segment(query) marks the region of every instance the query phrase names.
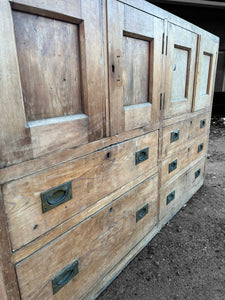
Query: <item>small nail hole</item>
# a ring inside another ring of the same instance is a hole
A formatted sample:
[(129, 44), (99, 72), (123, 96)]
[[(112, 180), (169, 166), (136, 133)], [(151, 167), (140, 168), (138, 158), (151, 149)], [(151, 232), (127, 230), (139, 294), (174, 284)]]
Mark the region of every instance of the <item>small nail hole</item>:
[(110, 158), (111, 154), (111, 152), (108, 152), (106, 155), (107, 158)]
[(116, 72), (115, 71), (115, 67), (116, 66), (112, 65), (112, 73)]
[(109, 211), (112, 212), (113, 208), (111, 207)]

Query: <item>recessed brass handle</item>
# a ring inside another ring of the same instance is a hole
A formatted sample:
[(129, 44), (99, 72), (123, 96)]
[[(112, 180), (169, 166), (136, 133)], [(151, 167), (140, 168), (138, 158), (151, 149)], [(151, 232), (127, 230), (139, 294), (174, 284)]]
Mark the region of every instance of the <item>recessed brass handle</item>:
[(206, 124), (206, 119), (202, 119), (200, 122), (200, 128), (204, 128)]
[(204, 143), (202, 143), (198, 145), (198, 153), (202, 151), (204, 147)]
[(145, 148), (141, 150), (136, 152), (135, 155), (135, 163), (136, 165), (148, 159), (149, 155), (149, 147)]
[(198, 169), (195, 173), (195, 179), (200, 176), (201, 170), (202, 169)]
[(136, 223), (140, 221), (148, 212), (148, 203), (146, 204), (136, 212)]
[(169, 194), (167, 196), (167, 200), (166, 204), (168, 205), (169, 203), (175, 199), (175, 190), (174, 190)]
[(42, 208), (42, 212), (44, 213), (71, 199), (72, 199), (72, 185), (71, 181), (57, 187), (51, 189), (42, 193), (41, 194)]
[(173, 161), (169, 164), (169, 173), (173, 171), (177, 168), (177, 159)]
[(176, 130), (172, 132), (171, 131), (171, 136), (170, 141), (171, 143), (176, 141), (179, 140), (179, 136), (180, 130), (178, 130), (180, 129)]
[(57, 293), (61, 288), (65, 285), (73, 278), (79, 273), (79, 264), (78, 260), (75, 260), (74, 262), (66, 267), (61, 271), (54, 277), (52, 279), (52, 284), (53, 294)]

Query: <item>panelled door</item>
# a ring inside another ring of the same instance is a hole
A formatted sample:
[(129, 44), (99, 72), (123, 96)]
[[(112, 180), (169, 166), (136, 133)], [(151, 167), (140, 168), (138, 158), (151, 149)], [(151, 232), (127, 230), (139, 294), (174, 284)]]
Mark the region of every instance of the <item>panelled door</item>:
[(212, 100), (213, 94), (213, 83), (215, 79), (215, 75), (217, 62), (218, 48), (218, 43), (215, 42), (206, 37), (202, 36), (201, 35), (200, 42), (197, 73), (196, 88), (194, 99), (193, 108), (193, 112), (210, 106)]
[(166, 51), (166, 60), (165, 83), (164, 108), (164, 118), (169, 118), (173, 116), (191, 112), (192, 105), (193, 91), (195, 72), (196, 53), (197, 47), (197, 34), (194, 33), (178, 26), (168, 22), (168, 31)]
[(1, 155), (1, 167), (38, 157), (51, 152), (73, 147), (104, 137), (104, 114), (105, 88), (104, 75), (103, 24), (101, 8), (101, 0), (59, 0), (55, 1), (47, 0), (1, 0), (0, 19), (0, 63), (1, 117), (0, 121), (1, 129), (0, 147)]
[(146, 125), (150, 125), (157, 121), (159, 117), (159, 113), (162, 66), (162, 39), (164, 27), (164, 21), (156, 17), (115, 0), (109, 0), (107, 3), (108, 27), (109, 82), (110, 130), (111, 135), (141, 127)]

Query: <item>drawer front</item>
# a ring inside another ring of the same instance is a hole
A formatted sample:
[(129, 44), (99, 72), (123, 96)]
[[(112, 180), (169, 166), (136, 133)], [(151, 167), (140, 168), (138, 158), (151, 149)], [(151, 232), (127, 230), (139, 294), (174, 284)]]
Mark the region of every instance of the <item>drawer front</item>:
[(204, 136), (199, 139), (182, 150), (174, 154), (162, 161), (161, 176), (161, 183), (164, 183), (171, 178), (177, 173), (194, 161), (199, 157), (205, 154), (207, 149), (208, 140), (208, 136)]
[(158, 130), (154, 132), (132, 140), (124, 142), (70, 162), (25, 178), (6, 184), (3, 188), (6, 215), (13, 249), (17, 249), (41, 235), (92, 205), (107, 195), (138, 177), (157, 165)]
[[(79, 299), (84, 293), (88, 293), (95, 283), (105, 276), (154, 226), (157, 221), (157, 194), (158, 176), (156, 174), (117, 199), (96, 214), (91, 217), (69, 231), (24, 260), (15, 266), (17, 273), (22, 299)], [(54, 290), (57, 283), (66, 284), (62, 287)], [(69, 273), (66, 272), (68, 266)], [(66, 274), (63, 280), (63, 274)]]
[(202, 114), (198, 116), (197, 117), (186, 120), (163, 128), (162, 149), (162, 157), (164, 158), (168, 155), (174, 154), (174, 150), (178, 151), (184, 148), (185, 144), (186, 144), (190, 143), (192, 139), (194, 139), (199, 136), (206, 135), (208, 129), (210, 125), (210, 115), (208, 114)]
[(200, 187), (203, 183), (205, 170), (205, 158), (204, 158), (193, 167), (184, 173), (174, 180), (168, 184), (166, 183), (161, 187), (160, 192), (160, 202), (159, 219), (166, 221), (172, 217), (183, 205), (186, 201), (190, 199), (193, 195)]

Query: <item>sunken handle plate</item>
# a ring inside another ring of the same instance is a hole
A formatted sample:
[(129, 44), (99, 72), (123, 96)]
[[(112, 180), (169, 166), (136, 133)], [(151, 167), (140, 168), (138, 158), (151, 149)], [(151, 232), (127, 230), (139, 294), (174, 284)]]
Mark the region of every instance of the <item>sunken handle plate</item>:
[(57, 293), (60, 289), (64, 286), (79, 273), (79, 267), (78, 260), (75, 260), (75, 261), (66, 267), (61, 271), (54, 277), (52, 279), (52, 284), (53, 294)]
[(175, 190), (174, 190), (169, 194), (167, 196), (167, 200), (166, 204), (168, 205), (169, 203), (175, 199)]
[(42, 212), (44, 213), (50, 210), (71, 199), (72, 199), (72, 185), (71, 181), (57, 187), (51, 189), (42, 193), (41, 194), (42, 208)]
[(176, 141), (179, 140), (179, 136), (180, 130), (178, 130), (180, 129), (176, 130), (172, 132), (171, 131), (171, 136), (170, 141), (171, 143)]
[(170, 173), (176, 169), (177, 167), (177, 159), (173, 161), (169, 164), (169, 173)]
[(135, 155), (135, 163), (136, 165), (148, 159), (149, 157), (149, 147), (145, 148), (141, 150), (136, 152)]
[(136, 223), (140, 221), (148, 212), (148, 203), (143, 206), (143, 207), (138, 210), (137, 209), (136, 216)]
[(201, 170), (202, 169), (198, 169), (195, 173), (195, 179), (200, 176)]

